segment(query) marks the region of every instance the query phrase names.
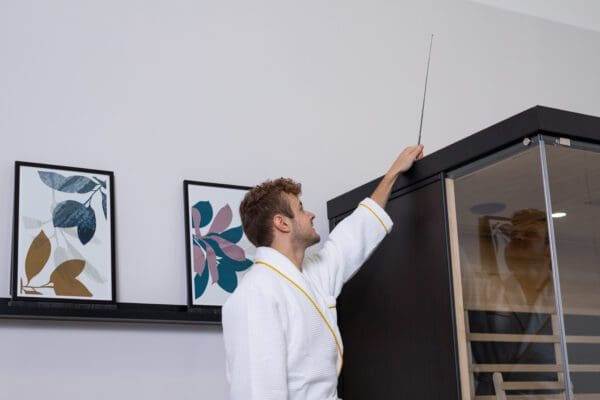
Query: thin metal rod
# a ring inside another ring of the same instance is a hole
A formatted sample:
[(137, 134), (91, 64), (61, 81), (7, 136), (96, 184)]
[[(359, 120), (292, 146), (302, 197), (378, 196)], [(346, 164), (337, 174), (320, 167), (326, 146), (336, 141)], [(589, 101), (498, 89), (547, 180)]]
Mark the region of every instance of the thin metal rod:
[(420, 120), (419, 133), (418, 140), (418, 144), (421, 144), (421, 138), (422, 132), (423, 120), (425, 105), (427, 90), (428, 77), (430, 64), (431, 55), (433, 39), (434, 35), (432, 34), (431, 36), (429, 50), (427, 65), (426, 75), (425, 79), (424, 92), (421, 111)]
[(565, 337), (566, 333), (564, 320), (560, 282), (558, 266), (556, 238), (552, 214), (552, 202), (550, 188), (548, 168), (544, 139), (540, 135), (539, 145), (541, 164), (543, 185), (548, 227), (548, 232), (551, 256), (551, 261), (554, 284), (554, 290), (559, 331), (560, 345), (562, 353), (564, 379), (566, 399), (571, 400), (573, 397), (571, 386), (567, 347)]

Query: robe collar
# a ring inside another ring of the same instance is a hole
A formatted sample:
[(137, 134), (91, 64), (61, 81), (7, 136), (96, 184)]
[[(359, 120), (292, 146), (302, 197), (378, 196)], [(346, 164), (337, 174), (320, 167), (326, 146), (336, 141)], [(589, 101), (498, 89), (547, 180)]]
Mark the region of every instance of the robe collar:
[(304, 274), (298, 269), (292, 261), (280, 252), (271, 247), (258, 247), (254, 258), (255, 262), (262, 261), (271, 265), (286, 276), (291, 279), (307, 291), (312, 294), (312, 292), (306, 283)]

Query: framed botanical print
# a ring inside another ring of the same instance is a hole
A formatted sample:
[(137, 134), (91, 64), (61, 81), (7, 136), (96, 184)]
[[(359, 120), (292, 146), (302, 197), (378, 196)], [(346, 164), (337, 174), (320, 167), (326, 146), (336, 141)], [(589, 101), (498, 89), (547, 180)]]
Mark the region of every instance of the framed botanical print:
[(210, 312), (220, 320), (220, 310), (227, 297), (235, 291), (242, 276), (252, 264), (255, 248), (244, 234), (239, 213), (239, 206), (249, 187), (192, 181), (185, 180), (184, 186), (185, 230), (187, 251), (188, 305), (194, 309), (201, 308)]
[(11, 292), (13, 300), (106, 303), (115, 303), (114, 190), (114, 172), (25, 162), (15, 163), (15, 180), (12, 275)]

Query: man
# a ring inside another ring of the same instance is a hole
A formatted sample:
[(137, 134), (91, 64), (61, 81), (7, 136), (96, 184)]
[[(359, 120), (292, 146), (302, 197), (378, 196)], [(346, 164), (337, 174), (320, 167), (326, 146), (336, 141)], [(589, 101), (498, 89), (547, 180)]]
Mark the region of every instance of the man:
[(302, 187), (292, 180), (282, 178), (256, 186), (247, 193), (240, 207), (243, 228), (248, 238), (257, 248), (254, 264), (223, 307), (223, 327), (231, 400), (337, 400), (337, 380), (343, 364), (343, 347), (337, 323), (335, 304), (343, 285), (359, 268), (392, 227), (392, 221), (384, 210), (393, 185), (400, 173), (407, 171), (415, 161), (423, 157), (423, 145), (406, 148), (397, 158), (370, 197), (362, 201), (355, 211), (341, 222), (332, 232), (321, 250), (312, 256), (305, 257), (305, 250), (321, 240), (313, 226), (314, 214), (304, 209), (299, 199)]
[[(551, 314), (543, 311), (553, 309), (555, 302), (553, 289), (550, 251), (546, 212), (535, 209), (525, 209), (514, 212), (510, 220), (509, 240), (504, 251), (506, 263), (510, 276), (504, 277), (501, 286), (493, 285), (493, 293), (484, 295), (493, 302), (510, 307), (515, 306), (520, 311), (470, 311), (468, 316), (471, 332), (496, 333), (508, 333), (526, 335), (550, 335), (559, 333), (553, 331)], [(479, 342), (472, 342), (471, 348), (474, 360), (480, 364), (553, 364), (557, 363), (554, 343), (544, 343), (532, 341), (514, 342)], [(522, 381), (555, 382), (559, 379), (555, 372), (534, 372), (506, 372), (502, 374), (504, 381)], [(475, 373), (475, 392), (477, 396), (494, 395), (495, 391), (492, 373)], [(541, 390), (525, 389), (511, 391), (515, 395), (558, 395), (560, 391), (551, 392), (541, 386)]]

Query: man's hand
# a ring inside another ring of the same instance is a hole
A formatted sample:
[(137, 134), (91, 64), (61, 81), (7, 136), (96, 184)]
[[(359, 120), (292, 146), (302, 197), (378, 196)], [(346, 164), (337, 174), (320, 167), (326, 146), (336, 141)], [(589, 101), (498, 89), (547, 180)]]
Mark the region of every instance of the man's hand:
[(391, 177), (397, 177), (401, 173), (405, 172), (410, 169), (415, 161), (423, 158), (423, 145), (419, 145), (411, 146), (404, 149), (394, 162), (386, 175), (388, 175)]
[(393, 186), (399, 174), (403, 173), (410, 169), (415, 161), (423, 158), (423, 145), (416, 145), (414, 146), (410, 146), (403, 150), (394, 162), (386, 174), (382, 179), (373, 193), (370, 197), (382, 207), (386, 205)]

